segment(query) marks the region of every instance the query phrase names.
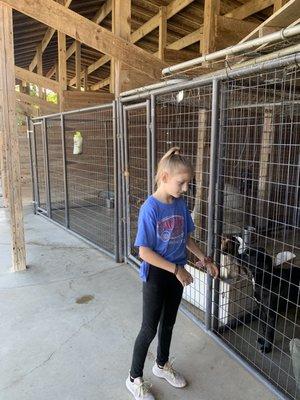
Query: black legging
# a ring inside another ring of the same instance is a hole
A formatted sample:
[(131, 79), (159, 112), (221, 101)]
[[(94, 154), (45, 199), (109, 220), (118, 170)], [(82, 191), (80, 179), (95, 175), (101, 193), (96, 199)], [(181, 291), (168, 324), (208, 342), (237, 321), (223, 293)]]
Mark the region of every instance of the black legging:
[(150, 265), (148, 281), (143, 283), (143, 317), (141, 329), (136, 339), (134, 347), (132, 363), (130, 372), (131, 378), (142, 377), (145, 360), (147, 355), (148, 349), (157, 332), (158, 323), (160, 323), (158, 335), (157, 363), (162, 366), (169, 360), (169, 352), (173, 328), (176, 318), (179, 305), (182, 297), (183, 287), (174, 274), (154, 266)]

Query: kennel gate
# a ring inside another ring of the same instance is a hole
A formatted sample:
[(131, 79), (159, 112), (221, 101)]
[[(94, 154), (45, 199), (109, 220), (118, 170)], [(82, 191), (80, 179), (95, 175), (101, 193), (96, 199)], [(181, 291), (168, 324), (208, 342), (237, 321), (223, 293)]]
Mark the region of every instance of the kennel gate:
[(123, 209), (124, 221), (124, 252), (125, 260), (133, 262), (138, 265), (140, 264), (136, 248), (134, 246), (134, 242), (137, 230), (137, 224), (139, 209), (142, 204), (151, 193), (152, 183), (152, 156), (150, 140), (151, 140), (151, 120), (150, 99), (143, 102), (122, 107), (123, 139), (122, 143), (123, 151), (123, 161), (124, 205)]
[[(30, 122), (32, 130), (31, 142), (31, 162), (34, 172), (33, 176), (34, 184), (34, 201), (37, 213), (42, 214), (91, 243), (103, 251), (119, 260), (119, 229), (120, 207), (119, 189), (117, 183), (117, 171), (119, 167), (119, 156), (116, 126), (116, 102), (109, 104), (78, 110), (34, 118)], [(83, 136), (82, 151), (78, 154), (73, 154), (74, 136), (77, 131)]]

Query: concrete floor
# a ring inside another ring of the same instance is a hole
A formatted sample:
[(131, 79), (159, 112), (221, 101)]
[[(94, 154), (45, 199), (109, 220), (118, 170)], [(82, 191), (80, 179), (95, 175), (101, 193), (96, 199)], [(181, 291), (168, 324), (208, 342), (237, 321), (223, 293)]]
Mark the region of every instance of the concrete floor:
[[(25, 216), (28, 270), (20, 273), (10, 273), (10, 241), (7, 211), (0, 207), (0, 400), (124, 400), (132, 398), (124, 384), (130, 365), (133, 344), (141, 321), (141, 284), (137, 275), (132, 267), (115, 262), (62, 229), (40, 217), (32, 215), (30, 206), (25, 206)], [(225, 352), (192, 322), (180, 313), (175, 328), (171, 353), (176, 357), (175, 366), (184, 373), (190, 384), (186, 389), (175, 389), (150, 374), (155, 355), (156, 341), (151, 345), (145, 367), (145, 378), (153, 382), (153, 391), (159, 400), (167, 399), (208, 400), (238, 400), (277, 399), (274, 395)], [(83, 296), (91, 296), (89, 301), (81, 304), (77, 302)]]

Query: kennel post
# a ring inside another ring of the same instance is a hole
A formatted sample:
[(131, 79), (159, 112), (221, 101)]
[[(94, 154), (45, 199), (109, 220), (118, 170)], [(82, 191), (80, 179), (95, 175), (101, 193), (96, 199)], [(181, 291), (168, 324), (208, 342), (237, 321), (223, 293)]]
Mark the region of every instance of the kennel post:
[[(214, 229), (215, 207), (215, 202), (217, 171), (218, 143), (219, 137), (219, 89), (220, 85), (218, 79), (213, 79), (212, 86), (212, 105), (211, 128), (211, 136), (210, 159), (209, 185), (208, 204), (208, 227), (207, 250), (207, 256), (214, 257)], [(213, 286), (212, 288), (213, 279), (208, 273), (207, 275), (206, 302), (205, 323), (206, 329), (211, 331), (212, 296)]]
[(65, 212), (65, 227), (69, 229), (69, 210), (68, 191), (67, 174), (66, 155), (66, 151), (65, 130), (65, 125), (64, 116), (62, 113), (60, 117), (61, 119), (61, 132), (62, 148), (63, 168), (64, 189)]
[(205, 165), (206, 161), (205, 154), (208, 148), (207, 143), (208, 139), (207, 126), (207, 110), (202, 109), (198, 111), (198, 127), (197, 148), (195, 174), (196, 190), (194, 210), (195, 235), (195, 239), (200, 240), (201, 238), (201, 228), (204, 214), (203, 205), (204, 198), (203, 197), (203, 189), (204, 181)]

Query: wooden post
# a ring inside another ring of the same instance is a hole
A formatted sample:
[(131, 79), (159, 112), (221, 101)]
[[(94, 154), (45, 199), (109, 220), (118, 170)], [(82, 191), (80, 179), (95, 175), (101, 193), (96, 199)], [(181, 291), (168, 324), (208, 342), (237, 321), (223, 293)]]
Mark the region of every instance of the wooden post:
[[(118, 36), (125, 40), (130, 41), (131, 31), (131, 0), (114, 0), (113, 3), (113, 33)], [(128, 83), (129, 77), (129, 70), (128, 66), (126, 66), (119, 60), (114, 59), (112, 63), (113, 63), (114, 81), (114, 91), (116, 98), (122, 92), (126, 83)]]
[(203, 195), (204, 191), (204, 185), (205, 167), (207, 162), (206, 157), (208, 149), (207, 143), (209, 131), (207, 128), (207, 110), (201, 109), (198, 113), (198, 129), (197, 152), (196, 161), (195, 176), (196, 192), (195, 199), (195, 203), (193, 212), (194, 216), (194, 220), (196, 228), (195, 233), (195, 238), (200, 240), (201, 236), (201, 226), (203, 230), (203, 220), (204, 210), (203, 208), (205, 199)]
[(220, 0), (205, 0), (204, 13), (203, 37), (203, 41), (200, 44), (200, 50), (203, 55), (208, 54), (215, 51), (216, 45), (216, 40), (217, 26), (216, 17), (220, 12)]
[(81, 43), (77, 41), (75, 43), (75, 66), (76, 84), (76, 88), (79, 90), (81, 90)]
[(60, 112), (64, 111), (64, 97), (63, 92), (68, 89), (67, 88), (67, 78), (66, 57), (66, 35), (60, 32), (58, 32), (58, 64), (59, 86), (60, 84), (59, 92)]
[[(1, 179), (1, 185), (2, 193), (3, 205), (4, 207), (8, 207), (8, 201), (7, 174), (6, 153), (6, 147), (4, 142), (5, 138), (4, 139), (3, 124), (2, 118), (3, 116), (3, 111), (1, 106), (0, 108), (0, 157)], [(1, 94), (0, 97), (2, 100), (2, 83), (0, 79), (0, 90)]]
[(263, 200), (267, 200), (267, 191), (268, 187), (267, 186), (269, 166), (270, 157), (272, 149), (274, 138), (273, 113), (273, 108), (266, 107), (264, 111), (264, 121), (263, 126), (262, 139), (260, 153), (259, 169), (258, 192), (258, 198)]
[(20, 271), (26, 269), (26, 259), (22, 202), (19, 151), (16, 121), (15, 79), (13, 35), (12, 9), (6, 6), (0, 4), (0, 78), (2, 82), (1, 100), (2, 106), (2, 117), (6, 157), (7, 177), (9, 184), (7, 184), (10, 215), (12, 246), (12, 271)]
[[(42, 55), (42, 46), (40, 43), (37, 47), (36, 56), (37, 54), (37, 74), (42, 75), (43, 75)], [(39, 97), (44, 99), (45, 98), (45, 94), (43, 88), (39, 86), (38, 89), (39, 93)]]
[(158, 56), (163, 62), (165, 59), (165, 50), (167, 43), (167, 9), (165, 6), (161, 6), (159, 12), (159, 37)]
[(85, 67), (84, 70), (83, 83), (84, 91), (88, 91), (88, 74), (87, 67)]

